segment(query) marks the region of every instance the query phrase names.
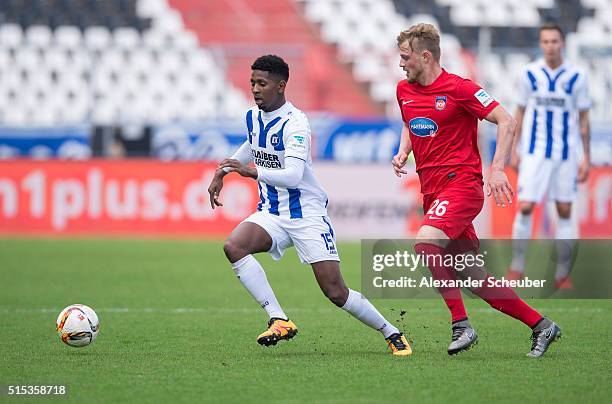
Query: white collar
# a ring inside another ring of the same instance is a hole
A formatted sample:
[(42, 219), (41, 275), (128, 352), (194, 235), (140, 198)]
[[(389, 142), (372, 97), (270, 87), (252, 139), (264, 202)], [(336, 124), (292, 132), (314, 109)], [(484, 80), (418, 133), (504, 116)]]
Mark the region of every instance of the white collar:
[(543, 57), (540, 61), (541, 67), (548, 71), (549, 72), (554, 74), (555, 73), (561, 71), (561, 70), (566, 68), (566, 63), (564, 59), (562, 62), (557, 68), (553, 69), (548, 66), (544, 58)]
[(267, 112), (260, 110), (262, 114), (262, 119), (268, 121), (280, 116), (284, 115), (294, 106), (288, 101), (286, 101), (281, 107), (273, 111)]

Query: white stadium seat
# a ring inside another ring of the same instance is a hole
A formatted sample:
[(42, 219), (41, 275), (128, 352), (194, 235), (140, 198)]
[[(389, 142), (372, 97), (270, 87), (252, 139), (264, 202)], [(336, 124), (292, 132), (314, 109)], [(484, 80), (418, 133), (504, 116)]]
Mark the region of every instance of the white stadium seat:
[(24, 37), (23, 31), (20, 25), (14, 24), (0, 24), (0, 46), (14, 48), (16, 48), (21, 45)]
[(466, 2), (465, 4), (459, 7), (452, 7), (450, 14), (451, 21), (456, 25), (461, 26), (480, 26), (482, 22), (481, 11), (477, 4), (470, 2)]
[(160, 50), (165, 47), (167, 43), (167, 39), (165, 34), (158, 31), (150, 30), (143, 33), (143, 41), (145, 46), (149, 49), (156, 50)]
[(68, 63), (66, 52), (60, 49), (55, 47), (47, 48), (43, 53), (43, 57), (45, 66), (49, 69), (59, 71), (63, 69)]
[(28, 124), (27, 113), (26, 109), (21, 106), (17, 105), (13, 105), (13, 107), (8, 109), (4, 111), (3, 118), (4, 124), (8, 126), (24, 126)]
[(66, 49), (76, 49), (80, 48), (82, 41), (82, 36), (81, 32), (77, 27), (71, 26), (60, 26), (55, 30), (54, 35), (55, 43), (60, 47)]
[(153, 21), (152, 27), (154, 30), (158, 30), (165, 33), (175, 34), (182, 31), (184, 27), (181, 15), (177, 10), (169, 9), (164, 13), (158, 16)]
[(328, 0), (317, 0), (313, 1), (305, 1), (305, 14), (308, 19), (313, 22), (319, 23), (328, 18), (328, 16), (333, 14), (334, 10), (334, 5)]
[(57, 121), (57, 113), (52, 109), (51, 105), (47, 104), (40, 104), (38, 108), (34, 112), (31, 116), (31, 121), (30, 123), (34, 126), (39, 126), (43, 127), (48, 126), (53, 126)]
[(86, 28), (84, 35), (84, 41), (88, 49), (93, 50), (101, 50), (106, 48), (110, 45), (111, 41), (111, 33), (107, 28), (94, 26)]
[(51, 42), (52, 34), (51, 30), (48, 26), (40, 25), (35, 25), (29, 27), (26, 32), (26, 41), (33, 46), (40, 48), (47, 48)]
[(125, 50), (129, 50), (136, 49), (140, 44), (140, 35), (136, 29), (132, 28), (119, 28), (113, 31), (113, 41), (115, 46), (119, 49)]
[(41, 57), (37, 49), (29, 46), (25, 47), (25, 46), (17, 49), (15, 56), (15, 61), (16, 67), (25, 70), (35, 70), (39, 66)]
[(606, 33), (606, 24), (595, 18), (585, 17), (578, 22), (578, 30), (581, 34), (588, 35), (592, 35), (596, 37)]
[(353, 71), (354, 75), (357, 80), (362, 81), (370, 82), (375, 80), (380, 77), (385, 75), (387, 72), (382, 60), (379, 58), (367, 57), (365, 58), (358, 58), (355, 62), (353, 67)]
[(136, 4), (136, 12), (138, 16), (145, 18), (154, 18), (158, 17), (166, 12), (169, 8), (168, 4), (166, 0), (147, 0), (143, 1), (138, 1)]
[(512, 16), (511, 25), (519, 27), (537, 27), (540, 23), (540, 18), (537, 9), (518, 5), (512, 9)]
[(91, 120), (94, 124), (101, 125), (112, 125), (116, 123), (118, 116), (118, 112), (116, 107), (110, 103), (104, 103), (100, 102), (95, 104), (91, 112)]
[(198, 47), (198, 39), (195, 33), (188, 31), (181, 31), (174, 37), (173, 44), (176, 48), (189, 51), (195, 51)]
[(0, 72), (2, 72), (10, 68), (13, 62), (12, 56), (11, 55), (8, 49), (5, 49), (0, 47)]

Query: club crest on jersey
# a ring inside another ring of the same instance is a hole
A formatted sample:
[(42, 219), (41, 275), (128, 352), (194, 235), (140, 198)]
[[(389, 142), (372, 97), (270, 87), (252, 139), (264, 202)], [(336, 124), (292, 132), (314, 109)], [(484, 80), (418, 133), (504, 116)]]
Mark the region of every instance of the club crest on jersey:
[(270, 141), (272, 146), (277, 146), (279, 143), (279, 137), (278, 133), (271, 135)]
[(417, 117), (409, 120), (409, 127), (410, 131), (413, 135), (421, 137), (425, 137), (434, 136), (438, 130), (438, 126), (436, 122), (431, 119), (423, 117)]
[(444, 95), (440, 95), (436, 96), (436, 103), (435, 105), (436, 111), (442, 111), (445, 107), (446, 109), (446, 96)]

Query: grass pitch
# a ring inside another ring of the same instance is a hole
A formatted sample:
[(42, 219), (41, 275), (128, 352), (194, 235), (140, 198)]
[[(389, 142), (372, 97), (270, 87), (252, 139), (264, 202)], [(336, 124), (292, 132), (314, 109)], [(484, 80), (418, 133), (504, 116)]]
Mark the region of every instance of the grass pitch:
[[(492, 310), (482, 301), (468, 299), (466, 304), (481, 340), (477, 348), (452, 358), (445, 353), (450, 338), (449, 315), (442, 300), (376, 300), (372, 302), (413, 340), (414, 355), (406, 358), (391, 357), (382, 337), (328, 302), (320, 292), (309, 267), (301, 265), (292, 249), (282, 262), (275, 262), (265, 255), (258, 256), (282, 305), (300, 329), (295, 339), (267, 349), (256, 344), (255, 337), (266, 327), (266, 316), (234, 276), (223, 255), (220, 242), (203, 241), (109, 240), (0, 240), (0, 384), (67, 384), (69, 401), (106, 402), (347, 402), (568, 402), (607, 402), (612, 392), (609, 379), (612, 370), (609, 337), (612, 333), (612, 300), (547, 300), (529, 302), (561, 325), (565, 337), (540, 360), (527, 359), (530, 331), (524, 325)], [(91, 346), (80, 349), (65, 346), (55, 335), (55, 320), (62, 307), (79, 302), (95, 308), (102, 324), (99, 337)], [(359, 290), (359, 245), (339, 243), (343, 272), (349, 285)], [(13, 400), (4, 396), (0, 401)]]

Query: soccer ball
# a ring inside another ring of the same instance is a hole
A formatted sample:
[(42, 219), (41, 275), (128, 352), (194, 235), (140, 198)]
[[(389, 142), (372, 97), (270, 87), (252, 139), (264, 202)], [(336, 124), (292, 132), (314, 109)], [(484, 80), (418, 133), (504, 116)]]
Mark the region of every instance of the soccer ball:
[(87, 306), (80, 304), (75, 304), (69, 306), (62, 310), (57, 319), (57, 329), (58, 335), (63, 342), (68, 345), (74, 347), (83, 347), (93, 343), (99, 332), (99, 320), (94, 310)]

